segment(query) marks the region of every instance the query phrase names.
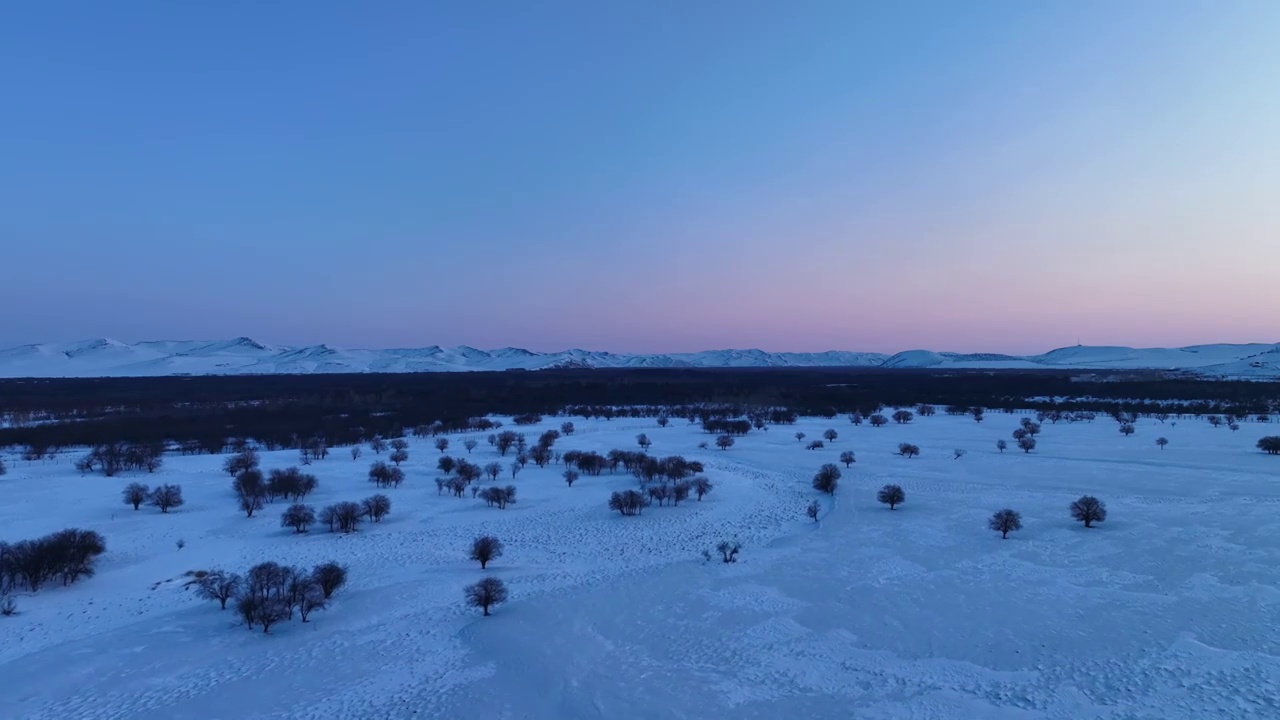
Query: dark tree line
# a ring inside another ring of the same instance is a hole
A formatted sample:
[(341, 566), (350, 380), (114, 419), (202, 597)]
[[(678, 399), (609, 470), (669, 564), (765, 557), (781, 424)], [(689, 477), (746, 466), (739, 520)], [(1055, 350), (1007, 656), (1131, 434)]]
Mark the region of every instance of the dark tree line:
[[(877, 414), (884, 407), (914, 407), (927, 402), (965, 410), (984, 406), (988, 412), (1026, 408), (1060, 413), (1082, 411), (1183, 415), (1274, 415), (1280, 407), (1280, 391), (1275, 384), (1175, 377), (1156, 372), (980, 371), (882, 370), (861, 368), (627, 369), (452, 374), (447, 373), (0, 380), (0, 415), (18, 421), (0, 429), (0, 445), (32, 447), (41, 458), (52, 448), (116, 443), (166, 443), (174, 451), (221, 452), (236, 438), (252, 438), (267, 449), (301, 448), (322, 437), (327, 447), (360, 444), (375, 436), (398, 437), (408, 428), (431, 434), (492, 429), (496, 423), (482, 416), (495, 412), (528, 418), (567, 410), (588, 417), (640, 416), (699, 417), (699, 408), (714, 407), (719, 418), (754, 418), (785, 425), (801, 414), (831, 417), (839, 412)], [(1089, 398), (1065, 402), (1044, 398)]]

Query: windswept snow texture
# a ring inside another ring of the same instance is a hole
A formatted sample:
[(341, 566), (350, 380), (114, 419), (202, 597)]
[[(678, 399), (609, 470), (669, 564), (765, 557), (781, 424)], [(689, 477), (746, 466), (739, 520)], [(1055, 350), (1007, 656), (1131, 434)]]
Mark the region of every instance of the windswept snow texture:
[(1123, 347), (1069, 347), (1034, 356), (1017, 356), (989, 353), (964, 354), (913, 349), (893, 355), (842, 351), (811, 353), (766, 352), (758, 349), (666, 354), (621, 354), (577, 349), (544, 354), (513, 347), (487, 351), (469, 347), (363, 350), (320, 345), (303, 347), (272, 347), (244, 337), (226, 341), (156, 341), (127, 344), (105, 338), (66, 344), (27, 345), (0, 351), (0, 377), (62, 377), (151, 376), (183, 374), (274, 374), (534, 370), (556, 368), (775, 367), (860, 367), (965, 369), (1145, 369), (1193, 372), (1216, 377), (1280, 378), (1280, 344), (1206, 345), (1172, 349), (1138, 349)]
[[(880, 429), (813, 419), (744, 436), (728, 451), (697, 449), (706, 436), (681, 421), (665, 429), (643, 420), (585, 421), (557, 450), (634, 448), (636, 433), (647, 432), (655, 452), (704, 461), (715, 488), (707, 497), (625, 518), (606, 509), (609, 492), (636, 486), (629, 476), (605, 474), (565, 486), (561, 466), (529, 467), (518, 477), (519, 501), (505, 511), (435, 492), (437, 452), (428, 440), (412, 440), (405, 485), (385, 491), (394, 503), (388, 519), (348, 536), (279, 528), (280, 501), (249, 519), (237, 512), (220, 456), (170, 457), (156, 475), (79, 476), (68, 451), (53, 461), (28, 463), (8, 454), (0, 526), (9, 542), (73, 526), (100, 531), (109, 545), (95, 577), (17, 597), (19, 615), (0, 619), (0, 719), (360, 718), (698, 719), (855, 718), (1260, 720), (1280, 717), (1280, 460), (1254, 450), (1254, 443), (1280, 426), (1246, 421), (1237, 433), (1192, 419), (1166, 424), (1143, 418), (1130, 438), (1109, 422), (1045, 425), (1036, 453), (998, 452), (994, 443), (1017, 427), (1017, 415), (988, 416), (986, 423), (941, 415)], [(284, 622), (266, 636), (183, 588), (184, 572), (215, 568), (241, 571), (266, 559), (308, 567), (331, 558), (350, 566), (350, 585), (308, 623)], [(356, 461), (337, 447), (329, 458), (308, 467), (322, 483), (309, 504), (361, 499), (376, 490), (364, 477), (373, 452)], [(182, 484), (188, 504), (168, 515), (123, 506), (119, 489), (131, 481)], [(462, 606), (462, 587), (488, 575), (508, 582), (512, 597), (488, 618)], [(809, 487), (813, 472), (849, 448), (858, 452), (833, 500)], [(1110, 516), (1093, 530), (1071, 521), (1067, 504), (1086, 492), (1105, 500)], [(483, 532), (500, 536), (507, 551), (484, 572), (465, 558), (470, 540)], [(1021, 511), (1025, 528), (1004, 540), (986, 527), (990, 514), (1006, 506)], [(701, 553), (725, 538), (743, 542), (739, 563), (704, 562)], [(875, 490), (890, 481), (905, 488), (907, 502), (892, 512), (875, 501)], [(806, 451), (793, 432), (819, 437), (830, 426), (841, 435), (822, 450)], [(264, 453), (263, 470), (292, 465), (294, 452)], [(919, 444), (924, 454), (911, 460), (892, 454), (901, 441)], [(472, 462), (500, 459), (482, 437)], [(803, 516), (815, 497), (823, 503), (819, 523)]]

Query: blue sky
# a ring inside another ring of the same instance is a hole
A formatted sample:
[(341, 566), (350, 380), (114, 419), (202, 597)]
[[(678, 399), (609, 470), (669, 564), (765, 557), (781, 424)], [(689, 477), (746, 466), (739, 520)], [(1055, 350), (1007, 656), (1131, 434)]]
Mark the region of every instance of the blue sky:
[(9, 263), (0, 291), (0, 345), (106, 336), (127, 340), (253, 336), (263, 341), (375, 347), (438, 344), (659, 351), (754, 346), (777, 350), (928, 348), (1028, 352), (1073, 343), (1152, 345), (1280, 339), (1280, 203), (1280, 2), (552, 3), (45, 3), (0, 8), (0, 72), (7, 108), (0, 118), (0, 240)]

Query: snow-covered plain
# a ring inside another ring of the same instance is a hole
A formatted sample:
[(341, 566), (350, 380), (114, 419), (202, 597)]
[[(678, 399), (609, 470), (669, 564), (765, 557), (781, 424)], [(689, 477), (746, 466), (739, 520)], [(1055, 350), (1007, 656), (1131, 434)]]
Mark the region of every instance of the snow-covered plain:
[[(171, 457), (155, 476), (79, 476), (69, 453), (53, 461), (27, 463), (10, 456), (0, 516), (4, 539), (15, 540), (74, 526), (100, 531), (109, 543), (96, 577), (18, 597), (20, 615), (0, 619), (0, 717), (5, 718), (892, 718), (1280, 718), (1280, 461), (1253, 448), (1278, 426), (1246, 422), (1237, 433), (1189, 418), (1172, 425), (1144, 419), (1127, 439), (1111, 420), (1045, 426), (1036, 453), (997, 452), (994, 441), (1009, 437), (1020, 416), (992, 414), (983, 422), (939, 415), (881, 429), (816, 418), (749, 434), (726, 452), (696, 448), (707, 436), (680, 419), (664, 430), (649, 420), (583, 421), (556, 449), (633, 449), (639, 431), (654, 439), (653, 454), (703, 460), (717, 488), (706, 498), (623, 518), (605, 508), (610, 491), (634, 486), (626, 474), (586, 477), (566, 488), (558, 467), (529, 467), (518, 477), (519, 502), (505, 511), (436, 493), (436, 451), (427, 440), (412, 440), (405, 485), (385, 491), (395, 503), (389, 519), (348, 536), (317, 531), (300, 537), (279, 526), (280, 501), (250, 520), (236, 511), (221, 456)], [(282, 623), (265, 636), (182, 588), (185, 571), (218, 568), (240, 571), (264, 559), (307, 566), (331, 559), (350, 565), (350, 585), (308, 623)], [(311, 467), (322, 487), (307, 501), (315, 507), (376, 492), (365, 476), (372, 452), (357, 461), (340, 447)], [(181, 483), (188, 504), (168, 515), (123, 506), (119, 489), (132, 480)], [(462, 606), (462, 587), (488, 574), (508, 582), (512, 599), (487, 618)], [(832, 502), (808, 485), (814, 470), (850, 448), (858, 454)], [(1084, 492), (1106, 500), (1111, 517), (1094, 530), (1070, 521), (1066, 505)], [(485, 572), (465, 558), (469, 540), (481, 532), (499, 535), (507, 552)], [(990, 513), (1007, 505), (1022, 512), (1026, 528), (1003, 541), (985, 526)], [(744, 543), (739, 563), (704, 562), (700, 554), (725, 538)], [(903, 486), (907, 502), (894, 512), (875, 502), (875, 489), (890, 481)], [(793, 432), (816, 438), (830, 426), (841, 436), (822, 450), (805, 451)], [(295, 464), (296, 452), (263, 453), (264, 470)], [(893, 453), (899, 441), (921, 445), (923, 456), (908, 460)], [(472, 461), (488, 462), (498, 455), (479, 435)], [(805, 519), (802, 509), (815, 497), (824, 503), (819, 524)], [(549, 418), (529, 436), (564, 420)]]
[(1280, 377), (1280, 344), (1216, 344), (1171, 348), (1149, 348), (1073, 346), (1027, 357), (993, 353), (959, 353), (910, 350), (891, 355), (870, 352), (832, 351), (805, 353), (736, 349), (660, 354), (625, 354), (577, 349), (546, 353), (511, 347), (486, 351), (466, 346), (383, 349), (345, 349), (324, 344), (301, 347), (275, 347), (242, 337), (223, 341), (145, 341), (130, 344), (103, 338), (67, 343), (31, 344), (0, 350), (0, 377), (74, 377), (236, 374), (383, 373), (530, 370), (557, 368), (662, 368), (831, 367), (930, 368), (936, 369), (1149, 370), (1188, 372), (1207, 376), (1250, 379)]

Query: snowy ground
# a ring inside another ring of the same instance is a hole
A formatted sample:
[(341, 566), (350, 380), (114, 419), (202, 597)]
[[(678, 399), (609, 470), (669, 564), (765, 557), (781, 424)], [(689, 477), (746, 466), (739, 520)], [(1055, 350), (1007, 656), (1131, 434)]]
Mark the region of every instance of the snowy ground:
[[(236, 511), (220, 456), (172, 457), (151, 477), (80, 477), (67, 457), (39, 464), (7, 458), (0, 536), (13, 541), (72, 526), (99, 530), (109, 543), (96, 578), (18, 598), (20, 615), (0, 619), (0, 718), (800, 718), (1277, 718), (1280, 709), (1280, 460), (1254, 450), (1255, 439), (1280, 427), (1246, 422), (1238, 433), (1187, 418), (1174, 427), (1143, 419), (1134, 437), (1122, 437), (1112, 420), (1046, 427), (1036, 453), (997, 452), (994, 443), (1015, 429), (1018, 416), (990, 415), (983, 424), (943, 415), (879, 429), (819, 418), (748, 435), (727, 452), (696, 449), (707, 436), (680, 420), (664, 430), (647, 420), (583, 421), (556, 449), (634, 449), (638, 431), (654, 439), (653, 453), (702, 459), (717, 487), (707, 498), (625, 519), (604, 506), (610, 491), (634, 486), (622, 473), (563, 484), (558, 466), (519, 475), (519, 503), (503, 511), (436, 493), (436, 452), (427, 441), (412, 441), (407, 484), (387, 491), (395, 504), (389, 519), (348, 537), (318, 531), (302, 537), (278, 527), (279, 501), (251, 520)], [(304, 566), (332, 558), (351, 566), (351, 582), (313, 622), (279, 624), (269, 637), (237, 626), (232, 614), (181, 589), (184, 571), (218, 568), (240, 571), (268, 559)], [(507, 580), (513, 596), (488, 619), (461, 606), (461, 588), (485, 574), (465, 558), (468, 541), (481, 531), (499, 535), (508, 550), (487, 572)], [(341, 448), (311, 468), (322, 488), (307, 501), (317, 507), (375, 493), (365, 476), (372, 452), (355, 461)], [(803, 517), (813, 471), (849, 448), (859, 457), (817, 525)], [(182, 483), (188, 504), (170, 515), (121, 505), (119, 489), (134, 480)], [(1066, 505), (1084, 492), (1106, 500), (1111, 518), (1092, 531), (1070, 521)], [(1026, 528), (1005, 541), (985, 527), (988, 515), (1005, 505), (1022, 511)], [(743, 541), (739, 564), (705, 563), (700, 553), (723, 538)], [(888, 481), (904, 486), (908, 502), (894, 512), (874, 502), (874, 490)], [(829, 426), (842, 436), (822, 450), (807, 451), (791, 436), (799, 429), (815, 439)], [(295, 464), (296, 452), (264, 453), (263, 469)], [(892, 453), (904, 440), (922, 446), (923, 456), (907, 460)], [(473, 462), (497, 457), (480, 435)]]

